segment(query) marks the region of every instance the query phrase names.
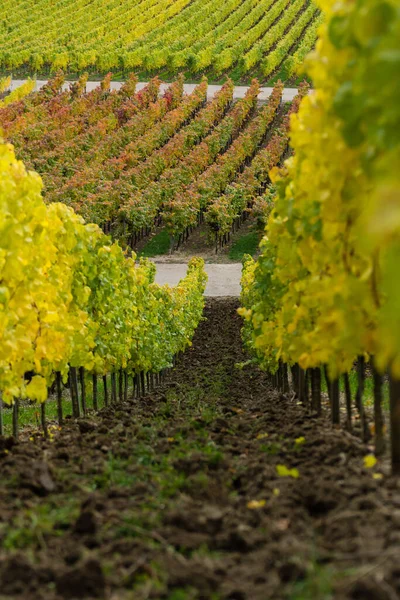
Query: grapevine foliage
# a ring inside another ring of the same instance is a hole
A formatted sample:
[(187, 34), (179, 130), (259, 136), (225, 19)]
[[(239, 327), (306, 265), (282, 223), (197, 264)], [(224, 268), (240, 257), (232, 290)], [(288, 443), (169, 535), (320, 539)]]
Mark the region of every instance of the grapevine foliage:
[(270, 76), (274, 70), (281, 67), (290, 77), (296, 70), (306, 49), (311, 47), (315, 41), (315, 22), (318, 18), (316, 5), (310, 0), (226, 0), (221, 4), (212, 0), (61, 0), (55, 3), (50, 0), (43, 0), (39, 3), (32, 0), (2, 0), (0, 7), (0, 68), (11, 72), (21, 68), (32, 73), (47, 73), (61, 69), (76, 73), (87, 69), (105, 73), (109, 70), (128, 71), (136, 69), (150, 73), (162, 71), (172, 74), (184, 70), (197, 75), (209, 69), (215, 78), (235, 67), (241, 75), (257, 69), (266, 76)]
[(397, 273), (400, 260), (400, 108), (398, 101), (400, 89), (400, 6), (397, 0), (365, 0), (334, 2), (330, 0), (319, 0), (325, 16), (316, 49), (307, 60), (307, 71), (313, 81), (315, 92), (303, 99), (298, 114), (291, 117), (291, 143), (294, 153), (281, 170), (275, 169), (270, 173), (277, 190), (275, 200), (261, 247), (262, 253), (256, 264), (248, 257), (244, 264), (241, 313), (245, 317), (244, 338), (266, 368), (275, 370), (280, 360), (306, 368), (327, 364), (332, 377), (348, 371), (356, 357), (364, 354), (373, 355), (381, 371), (388, 367), (396, 377), (400, 377), (400, 280)]
[[(96, 225), (88, 224), (70, 208), (60, 203), (45, 205), (41, 195), (42, 181), (36, 173), (26, 171), (22, 162), (16, 160), (12, 145), (0, 143), (0, 339), (0, 388), (4, 402), (10, 403), (16, 398), (27, 398), (44, 401), (55, 372), (61, 372), (65, 378), (70, 367), (84, 367), (92, 373), (102, 374), (122, 368), (132, 372), (156, 372), (171, 365), (173, 356), (187, 346), (202, 315), (206, 277), (201, 259), (191, 259), (186, 277), (174, 288), (154, 284), (154, 265), (145, 261), (135, 265), (135, 256), (128, 258), (118, 244), (112, 242)], [(28, 383), (24, 374), (28, 372), (35, 373)]]

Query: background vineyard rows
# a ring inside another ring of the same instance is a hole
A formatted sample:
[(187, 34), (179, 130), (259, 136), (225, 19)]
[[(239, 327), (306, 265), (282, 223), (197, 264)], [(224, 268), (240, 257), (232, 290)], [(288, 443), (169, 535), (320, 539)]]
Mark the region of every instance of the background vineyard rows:
[(106, 77), (96, 90), (85, 94), (85, 75), (67, 91), (60, 91), (65, 77), (58, 75), (38, 93), (27, 96), (0, 109), (0, 123), (8, 140), (14, 144), (18, 158), (43, 177), (46, 201), (68, 204), (88, 222), (96, 223), (122, 243), (133, 247), (141, 237), (163, 223), (175, 245), (204, 219), (219, 245), (253, 207), (256, 212), (266, 207), (263, 195), (269, 181), (268, 170), (281, 161), (287, 151), (290, 114), (297, 111), (300, 100), (309, 89), (303, 84), (293, 103), (282, 103), (283, 83), (277, 83), (267, 103), (258, 104), (257, 97), (261, 86), (254, 79), (244, 99), (233, 102), (233, 82), (229, 79), (211, 101), (207, 102), (207, 82), (204, 78), (190, 95), (183, 94), (183, 77), (172, 83), (163, 96), (159, 96), (159, 79), (155, 78), (140, 92), (135, 92), (136, 78), (132, 74), (120, 91), (109, 91), (110, 77)]
[(14, 0), (4, 0), (0, 8), (0, 70), (12, 72), (48, 74), (61, 68), (71, 73), (80, 73), (87, 69), (94, 75), (112, 70), (121, 76), (134, 69), (142, 80), (157, 73), (168, 81), (182, 71), (197, 80), (204, 72), (211, 80), (218, 80), (227, 72), (236, 81), (247, 81), (254, 75), (262, 81), (280, 78), (287, 79), (295, 77), (306, 55), (315, 44), (318, 28), (322, 20), (320, 11), (311, 0), (228, 0), (222, 3), (209, 0), (139, 0), (133, 2), (126, 0), (63, 0), (53, 3), (48, 0), (24, 0), (16, 6)]

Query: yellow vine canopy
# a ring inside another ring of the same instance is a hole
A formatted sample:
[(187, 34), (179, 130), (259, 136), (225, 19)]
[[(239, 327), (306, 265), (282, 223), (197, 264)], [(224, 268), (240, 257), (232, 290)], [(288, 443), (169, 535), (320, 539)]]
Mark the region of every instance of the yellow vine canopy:
[(312, 79), (315, 91), (303, 100), (298, 114), (292, 116), (291, 143), (294, 153), (282, 170), (270, 173), (277, 191), (262, 247), (262, 255), (256, 265), (249, 259), (245, 262), (242, 297), (245, 339), (266, 367), (275, 370), (279, 359), (306, 368), (328, 364), (332, 377), (349, 370), (357, 356), (366, 354), (374, 356), (381, 370), (388, 368), (400, 378), (400, 134), (400, 2), (396, 0), (345, 0), (341, 2), (319, 0), (325, 16), (316, 49), (307, 59), (307, 71)]
[(21, 160), (17, 162), (12, 145), (0, 143), (0, 389), (4, 401), (10, 403), (16, 398), (29, 398), (44, 402), (56, 371), (66, 377), (69, 366), (84, 367), (94, 373), (103, 374), (123, 367), (131, 372), (150, 371), (156, 372), (170, 365), (175, 354), (187, 346), (202, 315), (206, 277), (201, 259), (191, 259), (186, 277), (174, 288), (154, 284), (154, 265), (145, 261), (135, 265), (135, 256), (128, 258), (118, 244), (112, 242), (96, 225), (86, 224), (71, 209), (60, 203), (45, 205), (41, 196), (42, 181), (36, 173), (27, 172)]

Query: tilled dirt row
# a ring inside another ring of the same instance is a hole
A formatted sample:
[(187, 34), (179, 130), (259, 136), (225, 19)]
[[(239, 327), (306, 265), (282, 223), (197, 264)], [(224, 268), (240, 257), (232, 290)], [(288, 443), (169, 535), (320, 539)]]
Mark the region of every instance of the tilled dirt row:
[(281, 397), (268, 387), (265, 376), (255, 366), (245, 365), (235, 299), (209, 300), (192, 348), (181, 357), (162, 388), (145, 397), (101, 411), (99, 415), (75, 422), (70, 418), (51, 441), (40, 438), (18, 444), (0, 438), (0, 599), (55, 600), (92, 597), (119, 600), (280, 600), (323, 600), (331, 598), (362, 600), (393, 600), (400, 597), (400, 483), (379, 473), (379, 464), (368, 470), (362, 461), (368, 450), (357, 439), (306, 412), (294, 399)]

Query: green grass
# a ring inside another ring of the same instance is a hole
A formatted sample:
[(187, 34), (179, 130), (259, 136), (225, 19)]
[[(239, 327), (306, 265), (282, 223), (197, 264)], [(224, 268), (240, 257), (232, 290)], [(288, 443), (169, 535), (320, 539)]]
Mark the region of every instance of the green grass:
[(241, 261), (245, 254), (249, 254), (253, 256), (256, 252), (258, 248), (259, 242), (259, 236), (257, 232), (252, 232), (242, 236), (237, 240), (233, 244), (230, 250), (229, 255), (229, 259), (237, 261)]
[[(373, 406), (374, 398), (373, 378), (368, 375), (365, 379), (364, 386), (363, 402), (367, 407)], [(351, 370), (349, 374), (349, 379), (352, 397), (354, 399), (357, 391), (358, 385), (357, 373), (355, 370)], [(389, 410), (389, 383), (385, 381), (382, 388), (383, 398), (382, 407), (383, 405), (384, 410)], [(327, 393), (328, 389), (327, 388), (325, 377), (322, 375), (322, 391)], [(344, 394), (344, 387), (343, 378), (340, 378), (340, 391)]]
[(313, 600), (318, 598), (318, 600), (333, 600), (334, 596), (333, 587), (334, 581), (337, 576), (332, 568), (317, 565), (313, 565), (309, 571), (306, 578), (302, 581), (296, 583), (292, 589), (288, 596), (288, 600)]
[(93, 479), (93, 490), (102, 489), (110, 489), (111, 487), (130, 488), (136, 483), (138, 479), (136, 475), (129, 472), (130, 461), (126, 459), (122, 459), (113, 455), (112, 453), (109, 453), (108, 458), (104, 466), (102, 473), (94, 476)]
[(57, 501), (44, 502), (32, 508), (27, 508), (18, 513), (13, 521), (0, 524), (0, 537), (3, 537), (2, 545), (5, 550), (11, 551), (20, 550), (31, 547), (37, 547), (46, 548), (46, 536), (62, 536), (64, 532), (64, 525), (68, 524), (76, 519), (79, 513), (79, 503), (75, 498), (65, 499), (60, 506)]
[(168, 233), (166, 230), (162, 230), (147, 242), (143, 249), (138, 254), (139, 256), (148, 257), (153, 257), (159, 255), (168, 254), (170, 247), (170, 238)]
[[(41, 423), (40, 406), (34, 403), (24, 400), (20, 401), (19, 412), (19, 431), (23, 431), (25, 427), (41, 428)], [(46, 403), (46, 418), (49, 423), (58, 419), (57, 402), (55, 396), (50, 396)], [(12, 419), (13, 411), (10, 407), (3, 405), (2, 413), (3, 417), (4, 435), (12, 435)], [(70, 393), (66, 388), (62, 390), (62, 396), (63, 418), (72, 414), (72, 407)], [(86, 385), (86, 403), (88, 411), (93, 408), (93, 394), (92, 379), (91, 375), (87, 375), (85, 379)], [(102, 378), (98, 377), (97, 391), (98, 399), (98, 409), (104, 408), (104, 390)], [(107, 385), (109, 400), (111, 395), (111, 383), (109, 375), (107, 378)], [(128, 397), (132, 396), (133, 390), (132, 383), (128, 387)], [(81, 394), (81, 389), (79, 384), (79, 394)], [(117, 393), (118, 391), (118, 383), (117, 385)]]
[[(28, 403), (28, 401), (21, 401), (19, 408), (19, 425), (20, 431), (29, 426), (32, 427), (40, 427), (41, 420), (40, 411), (40, 406), (34, 403)], [(3, 409), (3, 413), (4, 435), (12, 435), (12, 416), (13, 412), (10, 407), (4, 406)], [(46, 416), (48, 421), (57, 421), (57, 403), (54, 398), (50, 398), (46, 403)], [(62, 404), (64, 417), (72, 414), (72, 407), (68, 391), (64, 391)]]

